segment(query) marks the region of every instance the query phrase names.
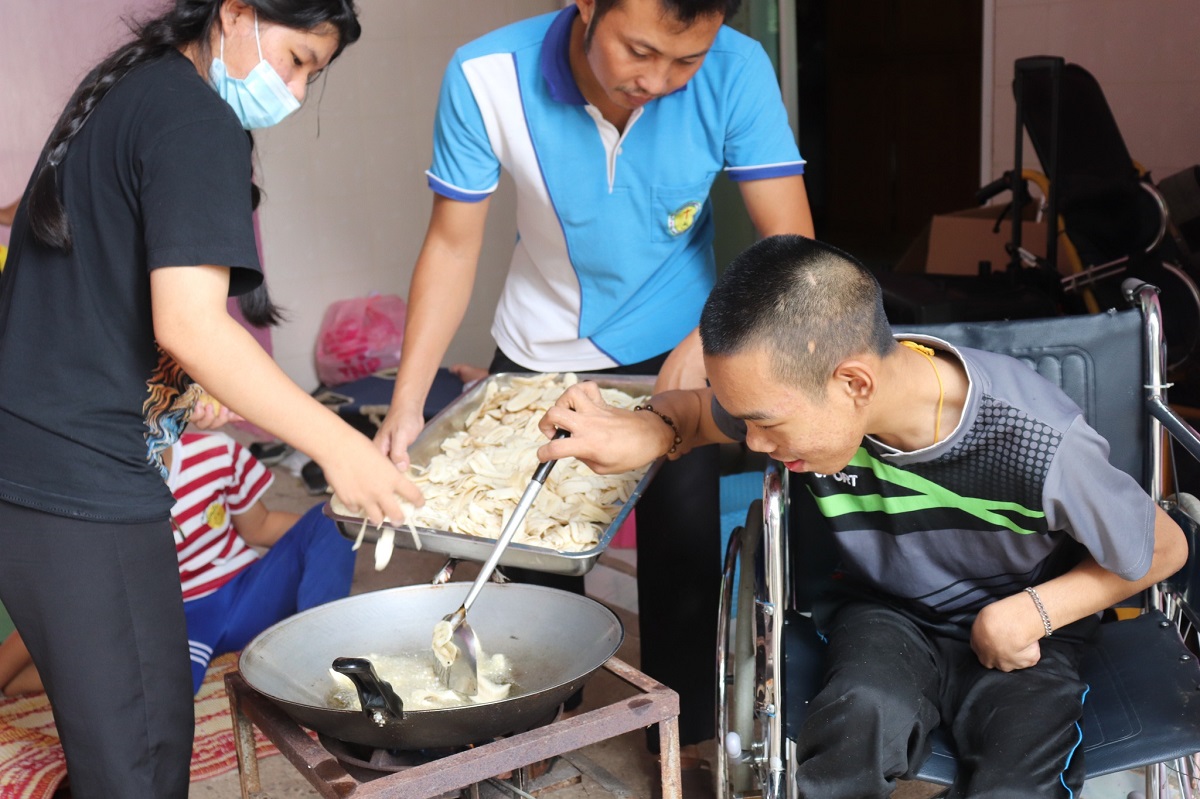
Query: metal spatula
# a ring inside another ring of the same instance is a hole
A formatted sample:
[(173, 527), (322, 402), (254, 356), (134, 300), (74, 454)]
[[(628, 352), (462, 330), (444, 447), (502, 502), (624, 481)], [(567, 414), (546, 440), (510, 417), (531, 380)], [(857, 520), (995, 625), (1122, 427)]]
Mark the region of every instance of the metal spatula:
[[(471, 627), (465, 622), (466, 614), (484, 585), (490, 578), (500, 558), (522, 523), (530, 508), (556, 462), (553, 460), (540, 464), (522, 495), (513, 513), (504, 527), (488, 559), (484, 564), (461, 605), (456, 611), (443, 617), (443, 621), (450, 624), (452, 632), (451, 642), (458, 651), (448, 666), (435, 652), (434, 663), (435, 671), (443, 683), (452, 690), (467, 696), (474, 696), (478, 690), (478, 641)], [(570, 436), (569, 431), (559, 428), (553, 439)]]

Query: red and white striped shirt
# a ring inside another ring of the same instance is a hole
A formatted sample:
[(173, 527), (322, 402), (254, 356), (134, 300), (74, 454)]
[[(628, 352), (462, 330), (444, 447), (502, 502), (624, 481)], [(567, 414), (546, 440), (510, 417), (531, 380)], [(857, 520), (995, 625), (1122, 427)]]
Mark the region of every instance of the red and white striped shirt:
[(261, 498), (273, 480), (273, 475), (243, 447), (227, 435), (219, 433), (184, 433), (172, 448), (171, 464), (167, 484), (177, 502), (172, 509), (173, 525), (184, 601), (194, 600), (214, 592), (258, 558), (258, 554), (238, 534), (232, 523), (232, 517), (249, 509)]

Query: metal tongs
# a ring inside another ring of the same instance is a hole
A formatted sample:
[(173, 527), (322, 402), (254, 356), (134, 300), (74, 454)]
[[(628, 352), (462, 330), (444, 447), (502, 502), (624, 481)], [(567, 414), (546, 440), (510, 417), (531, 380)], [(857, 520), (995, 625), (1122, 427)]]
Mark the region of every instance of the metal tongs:
[[(435, 652), (434, 663), (435, 672), (444, 685), (465, 696), (474, 696), (478, 691), (478, 663), (479, 649), (477, 637), (465, 620), (467, 612), (494, 571), (503, 553), (519, 528), (556, 462), (551, 460), (540, 464), (522, 495), (515, 510), (504, 527), (488, 559), (484, 564), (461, 605), (456, 611), (443, 617), (442, 621), (450, 624), (452, 634), (450, 642), (457, 651), (449, 664), (445, 663)], [(560, 428), (552, 439), (557, 439), (569, 436), (569, 431)]]

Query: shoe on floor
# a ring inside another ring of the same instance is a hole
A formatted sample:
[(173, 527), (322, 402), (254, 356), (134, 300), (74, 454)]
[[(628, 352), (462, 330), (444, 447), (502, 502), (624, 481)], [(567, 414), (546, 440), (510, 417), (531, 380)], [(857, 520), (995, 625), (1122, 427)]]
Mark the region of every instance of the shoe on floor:
[(260, 441), (251, 443), (248, 448), (251, 455), (265, 466), (272, 466), (278, 464), (293, 451), (292, 447), (285, 443), (281, 442)]
[(301, 477), (305, 484), (310, 495), (319, 495), (327, 492), (329, 486), (323, 474), (323, 470), (317, 462), (310, 461), (301, 468)]

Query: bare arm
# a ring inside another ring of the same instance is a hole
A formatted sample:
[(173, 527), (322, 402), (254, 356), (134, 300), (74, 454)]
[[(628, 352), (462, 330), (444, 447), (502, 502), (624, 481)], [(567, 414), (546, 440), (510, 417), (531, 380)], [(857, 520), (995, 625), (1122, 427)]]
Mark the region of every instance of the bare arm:
[[(673, 420), (682, 442), (674, 445), (675, 432), (661, 417), (650, 411), (633, 411), (616, 408), (603, 401), (596, 383), (586, 382), (570, 387), (539, 421), (539, 428), (550, 438), (558, 428), (567, 429), (573, 435), (544, 444), (538, 451), (538, 458), (543, 461), (568, 457), (577, 458), (598, 474), (618, 473), (643, 466), (665, 455), (674, 460), (695, 446), (730, 441), (716, 426), (711, 416), (711, 389), (673, 391), (654, 395), (649, 402), (653, 408)], [(676, 451), (668, 455), (673, 445)]]
[(300, 518), (299, 514), (269, 509), (262, 501), (258, 501), (246, 511), (232, 516), (232, 523), (237, 532), (248, 544), (258, 547), (272, 547)]
[(245, 329), (226, 312), (230, 270), (216, 266), (161, 267), (151, 272), (151, 294), (155, 335), (160, 346), (175, 359), (188, 375), (235, 413), (284, 440), (319, 463), (336, 494), (347, 506), (358, 510), (374, 523), (381, 523), (385, 515), (396, 522), (404, 518), (397, 494), (420, 505), (420, 494), (367, 439), (291, 381)]
[[(814, 238), (814, 227), (802, 175), (762, 180), (739, 182), (739, 189), (750, 217), (760, 238), (782, 234), (796, 234)], [(674, 389), (702, 388), (707, 384), (698, 329), (694, 329), (670, 354), (660, 370), (654, 389), (656, 393)]]
[(375, 438), (377, 446), (401, 468), (408, 467), (407, 448), (422, 428), (424, 403), (442, 359), (465, 314), (472, 293), (490, 199), (475, 203), (459, 202), (435, 194), (426, 236), (416, 263), (410, 287), (402, 354), (390, 408)]
[[(1058, 628), (1103, 610), (1171, 576), (1183, 566), (1189, 553), (1186, 538), (1175, 522), (1160, 508), (1156, 508), (1154, 550), (1151, 565), (1146, 575), (1135, 581), (1126, 580), (1102, 567), (1089, 557), (1067, 573), (1035, 587), (1049, 616), (1053, 628)], [(1044, 635), (1043, 621), (1031, 597), (1025, 591), (987, 605), (979, 614), (972, 629), (972, 647), (984, 666), (1006, 671), (1029, 667), (1037, 663), (1040, 657), (1039, 639)]]
[(707, 385), (699, 327), (692, 330), (672, 351), (664, 361), (656, 379), (654, 389), (655, 393), (679, 389), (699, 389)]
[(761, 180), (743, 181), (738, 184), (746, 208), (760, 238), (784, 234), (795, 234), (814, 239), (815, 232), (803, 177), (797, 175)]

